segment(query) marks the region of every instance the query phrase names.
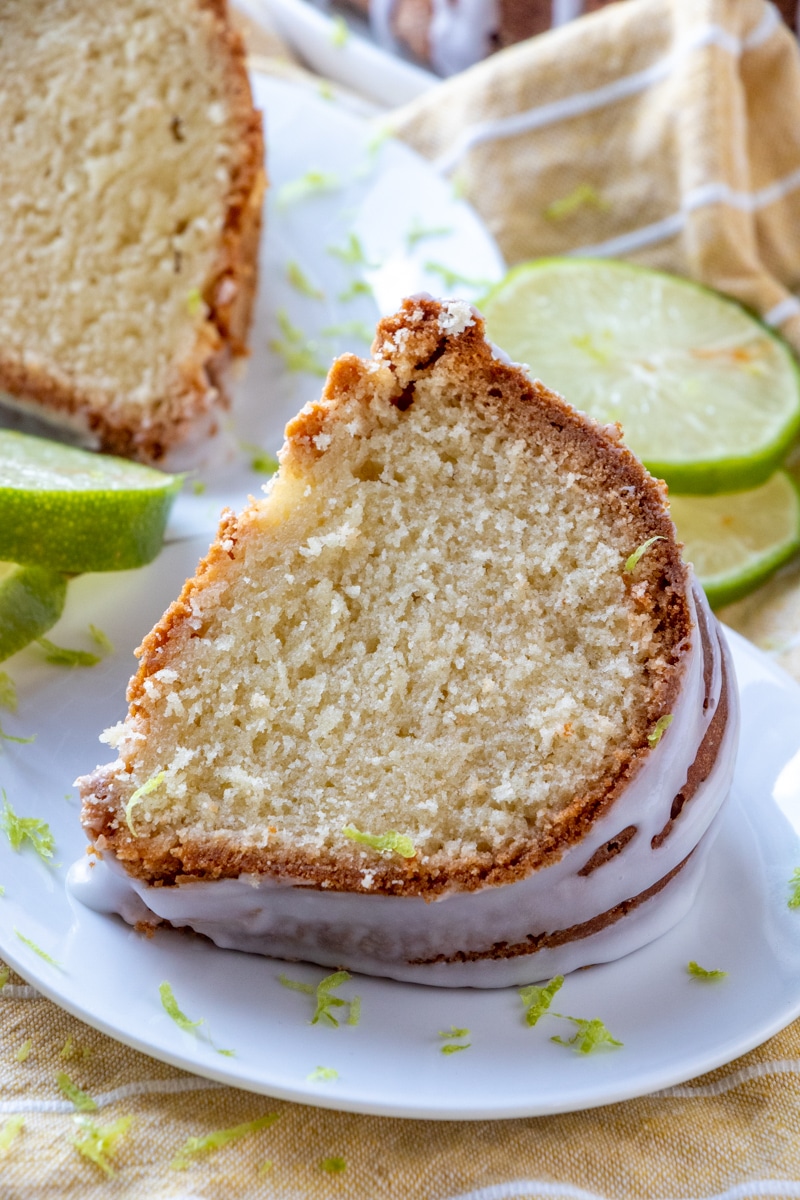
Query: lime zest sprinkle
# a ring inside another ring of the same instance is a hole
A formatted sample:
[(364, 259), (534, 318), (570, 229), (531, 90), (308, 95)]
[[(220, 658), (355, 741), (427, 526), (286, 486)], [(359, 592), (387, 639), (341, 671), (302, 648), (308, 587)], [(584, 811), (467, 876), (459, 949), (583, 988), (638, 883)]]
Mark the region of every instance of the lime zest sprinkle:
[(340, 1156), (329, 1156), (322, 1160), (320, 1164), (321, 1169), (326, 1172), (332, 1174), (340, 1173), (346, 1171), (346, 1163), (344, 1158)]
[(90, 1056), (91, 1052), (88, 1047), (79, 1047), (75, 1042), (71, 1034), (68, 1036), (60, 1052), (60, 1057), (65, 1060), (70, 1060), (74, 1058), (86, 1058)]
[(4, 671), (0, 671), (0, 708), (3, 708), (13, 713), (17, 712), (18, 702), (16, 687), (11, 677)]
[(594, 186), (588, 183), (581, 183), (567, 195), (554, 201), (545, 208), (543, 215), (549, 221), (561, 221), (583, 208), (590, 207), (600, 211), (608, 211), (611, 205)]
[(3, 797), (3, 810), (0, 816), (0, 828), (5, 834), (13, 850), (19, 851), (25, 842), (29, 842), (37, 854), (45, 861), (52, 858), (55, 847), (55, 841), (48, 824), (40, 819), (19, 817), (14, 811), (8, 800), (4, 789), (0, 789)]
[(656, 535), (649, 538), (638, 547), (627, 559), (624, 565), (624, 572), (631, 574), (646, 551), (656, 542), (667, 539), (662, 535)]
[(462, 173), (456, 172), (451, 179), (451, 190), (452, 198), (457, 201), (465, 198), (468, 190), (467, 179)]
[(6, 895), (5, 894), (5, 887), (2, 885), (0, 885), (0, 896)]
[(24, 935), (15, 927), (14, 932), (18, 939), (30, 948), (40, 957), (49, 964), (60, 969), (61, 969), (61, 963), (54, 959), (31, 939)]
[[(332, 1008), (349, 1006), (348, 1024), (356, 1024), (360, 1016), (360, 998), (356, 997), (352, 1002), (330, 994), (332, 990), (340, 986), (351, 978), (350, 973), (346, 971), (339, 971), (326, 976), (315, 986), (290, 979), (282, 973), (278, 977), (280, 983), (287, 988), (316, 996), (316, 1006), (310, 1024), (324, 1023), (335, 1027), (339, 1027), (339, 1020), (331, 1013)], [(354, 1003), (356, 1005), (356, 1021), (352, 1020)]]
[(213, 1152), (232, 1142), (237, 1141), (261, 1129), (270, 1127), (279, 1119), (280, 1113), (270, 1113), (253, 1120), (228, 1128), (214, 1131), (202, 1137), (190, 1137), (179, 1150), (170, 1165), (174, 1170), (185, 1170), (190, 1164), (190, 1160), (195, 1156)]
[(349, 39), (350, 35), (350, 31), (346, 21), (341, 15), (336, 15), (333, 19), (330, 37), (331, 44), (337, 48), (341, 48), (345, 46)]
[(124, 1116), (106, 1126), (97, 1125), (91, 1118), (83, 1114), (76, 1114), (73, 1119), (77, 1127), (77, 1133), (70, 1138), (71, 1143), (79, 1153), (93, 1162), (109, 1177), (113, 1177), (115, 1172), (109, 1160), (116, 1152), (118, 1143), (127, 1132), (133, 1120), (132, 1116)]
[(374, 329), (364, 322), (353, 320), (325, 327), (322, 331), (322, 335), (326, 337), (353, 336), (370, 344), (374, 337)]
[(0, 969), (0, 990), (1, 992), (6, 985), (10, 977), (10, 969), (4, 964)]
[(605, 364), (611, 362), (611, 356), (608, 349), (602, 349), (597, 343), (592, 334), (588, 333), (580, 335), (574, 335), (570, 337), (570, 343), (587, 354), (595, 361), (600, 364)]
[(792, 889), (791, 895), (787, 903), (790, 909), (800, 908), (800, 868), (795, 868), (789, 881), (789, 885)]
[(650, 748), (655, 748), (660, 741), (663, 735), (673, 721), (673, 714), (665, 714), (660, 717), (651, 731), (647, 734), (647, 738)]
[(83, 1112), (92, 1112), (97, 1110), (97, 1104), (91, 1096), (76, 1085), (65, 1072), (59, 1072), (56, 1081), (60, 1090), (74, 1105), (77, 1110)]
[(188, 292), (186, 299), (186, 306), (189, 314), (192, 318), (200, 315), (204, 308), (204, 303), (200, 289), (195, 287)]
[(191, 489), (192, 493), (197, 496), (204, 494), (207, 489), (207, 484), (201, 480), (196, 480), (192, 482)]
[(346, 303), (361, 295), (371, 296), (372, 290), (367, 282), (360, 279), (356, 279), (351, 283), (347, 289), (339, 294), (338, 298), (340, 302)]
[(325, 79), (324, 79), (319, 82), (317, 89), (318, 95), (325, 100), (331, 101), (335, 99), (335, 93), (330, 81)]
[(90, 623), (88, 628), (93, 641), (100, 649), (103, 656), (113, 655), (115, 647), (105, 632), (94, 624)]
[(406, 239), (409, 250), (411, 250), (422, 240), (439, 237), (452, 235), (454, 231), (453, 226), (425, 226), (416, 215), (406, 234)]
[(35, 741), (35, 735), (27, 737), (17, 736), (6, 733), (0, 724), (0, 739), (14, 743), (21, 744), (29, 744)]
[(6, 1154), (24, 1126), (24, 1118), (21, 1114), (10, 1117), (3, 1125), (0, 1129), (0, 1157)]
[(204, 1019), (190, 1020), (182, 1011), (178, 1005), (171, 986), (167, 981), (163, 981), (158, 988), (163, 1008), (180, 1029), (188, 1033), (195, 1033), (197, 1028), (204, 1023)]
[(273, 475), (279, 468), (279, 461), (274, 455), (254, 443), (241, 442), (240, 446), (244, 452), (250, 454), (250, 466), (252, 470), (265, 475)]
[(23, 1063), (28, 1059), (32, 1045), (32, 1039), (28, 1038), (22, 1044), (16, 1052), (15, 1057), (16, 1061)]
[(391, 830), (382, 835), (373, 835), (361, 832), (351, 825), (343, 827), (342, 834), (350, 840), (368, 846), (376, 851), (397, 853), (401, 858), (410, 859), (416, 857), (416, 850), (410, 837)]
[(135, 805), (141, 803), (143, 799), (154, 791), (159, 787), (166, 775), (166, 771), (162, 771), (153, 776), (135, 790), (125, 805), (124, 810), (126, 823), (132, 835), (137, 836), (130, 816)]
[(351, 1026), (359, 1025), (361, 1012), (361, 999), (360, 995), (356, 995), (350, 1002), (350, 1009), (347, 1024)]
[(424, 269), (441, 277), (448, 288), (454, 288), (461, 286), (484, 290), (491, 286), (491, 281), (472, 278), (466, 276), (449, 268), (445, 265), (428, 259), (424, 265)]
[(284, 184), (278, 192), (277, 203), (279, 208), (285, 208), (292, 204), (303, 200), (311, 196), (336, 190), (342, 185), (338, 175), (317, 170), (310, 170), (297, 179)]
[(563, 975), (558, 975), (552, 979), (545, 985), (529, 985), (520, 989), (519, 993), (525, 1007), (525, 1020), (527, 1025), (531, 1027), (535, 1026), (540, 1018), (548, 1011), (553, 998), (565, 981)]
[(282, 339), (271, 339), (268, 343), (270, 350), (281, 357), (287, 370), (291, 372), (303, 372), (322, 377), (327, 376), (327, 370), (316, 356), (314, 344), (306, 341), (305, 335), (291, 323), (285, 309), (280, 309), (276, 314), (280, 329), (283, 335)]
[(342, 245), (331, 245), (326, 248), (329, 254), (340, 259), (344, 264), (356, 266), (374, 267), (378, 264), (371, 264), (367, 258), (361, 240), (352, 230), (348, 235), (347, 241)]
[(307, 1076), (308, 1081), (314, 1082), (319, 1081), (328, 1081), (338, 1079), (339, 1075), (337, 1070), (327, 1067), (319, 1066)]
[(312, 298), (321, 300), (324, 299), (324, 292), (312, 284), (299, 265), (294, 259), (287, 263), (286, 270), (286, 278), (290, 285), (302, 294)]
[(717, 981), (727, 977), (729, 972), (718, 969), (713, 969), (709, 970), (702, 967), (696, 961), (692, 960), (687, 964), (687, 972), (692, 977), (704, 981)]
[(565, 1046), (573, 1046), (579, 1053), (587, 1054), (602, 1046), (622, 1047), (623, 1043), (613, 1037), (603, 1022), (599, 1018), (589, 1019), (577, 1018), (561, 1014), (553, 1013), (553, 1015), (569, 1021), (578, 1026), (572, 1038), (565, 1039), (554, 1035), (550, 1040)]
[(447, 1039), (454, 1038), (462, 1038), (470, 1035), (470, 1030), (467, 1028), (458, 1028), (452, 1025), (449, 1031), (439, 1031), (439, 1037)]
[(441, 1046), (441, 1054), (450, 1055), (459, 1051), (465, 1050), (471, 1047), (471, 1043), (447, 1043)]
[(97, 665), (101, 660), (101, 656), (83, 650), (61, 647), (44, 637), (38, 637), (35, 642), (45, 651), (45, 661), (51, 664), (68, 667), (91, 667)]

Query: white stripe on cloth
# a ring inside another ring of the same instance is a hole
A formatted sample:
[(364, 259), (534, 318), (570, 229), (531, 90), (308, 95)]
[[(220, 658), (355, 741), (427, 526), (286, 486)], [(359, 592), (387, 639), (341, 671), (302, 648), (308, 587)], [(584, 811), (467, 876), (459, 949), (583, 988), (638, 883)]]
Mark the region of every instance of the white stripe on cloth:
[[(449, 1197), (446, 1200), (524, 1200), (598, 1200), (610, 1200), (606, 1196), (567, 1184), (561, 1184), (540, 1180), (517, 1180), (489, 1186), (478, 1190)], [(680, 1200), (752, 1200), (759, 1197), (773, 1197), (779, 1200), (797, 1200), (800, 1196), (800, 1181), (774, 1180), (755, 1180), (739, 1184), (723, 1192), (701, 1197), (681, 1197)]]
[(16, 985), (6, 984), (0, 991), (0, 999), (33, 999), (41, 997), (41, 993), (31, 986), (27, 985)]
[(782, 1074), (796, 1074), (800, 1077), (800, 1059), (769, 1061), (752, 1065), (730, 1073), (711, 1083), (703, 1085), (678, 1085), (652, 1094), (651, 1098), (697, 1098), (718, 1096), (727, 1092), (747, 1081)]
[(781, 23), (779, 15), (770, 5), (756, 29), (746, 38), (740, 40), (720, 26), (711, 24), (703, 26), (663, 57), (640, 71), (620, 78), (593, 90), (576, 94), (518, 113), (476, 124), (465, 130), (450, 151), (435, 161), (434, 166), (443, 173), (449, 173), (464, 154), (479, 144), (514, 136), (597, 110), (620, 100), (639, 93), (669, 77), (684, 58), (699, 48), (715, 45), (738, 57), (741, 53), (762, 44)]
[[(142, 1095), (171, 1095), (206, 1090), (216, 1090), (228, 1086), (221, 1083), (192, 1076), (188, 1078), (138, 1081), (123, 1085), (109, 1092), (91, 1095), (98, 1109), (123, 1100)], [(0, 1102), (0, 1114), (41, 1113), (53, 1112), (58, 1113), (70, 1113), (77, 1110), (71, 1101), (58, 1099), (48, 1100), (37, 1100), (21, 1098)]]
[(788, 296), (767, 312), (763, 317), (764, 322), (771, 326), (779, 326), (787, 320), (800, 314), (800, 299), (794, 296)]

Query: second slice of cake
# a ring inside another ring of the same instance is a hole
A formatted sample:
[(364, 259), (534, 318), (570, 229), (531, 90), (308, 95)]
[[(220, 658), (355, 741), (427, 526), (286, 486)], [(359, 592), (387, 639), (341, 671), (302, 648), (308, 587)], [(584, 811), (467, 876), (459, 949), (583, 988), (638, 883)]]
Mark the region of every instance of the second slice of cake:
[(736, 740), (735, 690), (715, 622), (681, 560), (663, 490), (621, 443), (617, 428), (600, 428), (497, 354), (484, 338), (482, 320), (465, 304), (416, 298), (379, 325), (371, 361), (345, 355), (334, 364), (321, 400), (293, 420), (268, 497), (223, 518), (217, 542), (142, 647), (127, 719), (107, 736), (120, 758), (82, 781), (83, 823), (103, 861), (85, 895), (133, 920), (156, 916), (206, 933), (221, 944), (426, 982), (499, 986), (618, 957), (677, 921), (695, 894), (710, 826), (730, 784)]

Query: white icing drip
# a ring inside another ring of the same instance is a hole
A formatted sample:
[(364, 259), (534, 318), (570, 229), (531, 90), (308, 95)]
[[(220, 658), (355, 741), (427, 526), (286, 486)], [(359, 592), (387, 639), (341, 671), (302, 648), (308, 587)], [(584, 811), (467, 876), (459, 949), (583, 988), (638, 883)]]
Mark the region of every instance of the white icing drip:
[[(68, 887), (77, 898), (98, 911), (120, 913), (128, 922), (144, 919), (140, 904), (176, 926), (189, 925), (223, 947), (337, 966), (345, 963), (353, 970), (439, 986), (505, 987), (623, 956), (661, 935), (684, 915), (694, 898), (713, 831), (709, 829), (730, 788), (738, 738), (738, 700), (730, 655), (717, 641), (717, 626), (703, 596), (695, 594), (706, 616), (713, 658), (711, 702), (704, 708), (703, 650), (697, 624), (695, 601), (689, 597), (695, 633), (686, 656), (683, 682), (671, 725), (625, 789), (584, 838), (554, 862), (516, 883), (468, 892), (453, 890), (431, 903), (417, 897), (328, 892), (254, 876), (157, 888), (133, 879), (109, 856), (92, 869), (84, 858), (69, 871)], [(668, 886), (615, 923), (587, 937), (516, 958), (428, 964), (412, 961), (489, 950), (496, 942), (523, 943), (529, 934), (551, 933), (589, 920), (653, 886), (694, 852)], [(674, 797), (680, 792), (721, 697), (723, 651), (728, 678), (728, 717), (714, 768), (682, 810), (664, 843), (654, 850), (650, 841), (668, 822)], [(638, 830), (620, 853), (584, 877), (577, 874), (593, 854), (630, 824)]]
[(490, 52), (492, 35), (498, 30), (499, 18), (496, 0), (433, 0), (433, 12), (429, 32), (431, 64), (440, 75), (450, 76), (484, 59)]

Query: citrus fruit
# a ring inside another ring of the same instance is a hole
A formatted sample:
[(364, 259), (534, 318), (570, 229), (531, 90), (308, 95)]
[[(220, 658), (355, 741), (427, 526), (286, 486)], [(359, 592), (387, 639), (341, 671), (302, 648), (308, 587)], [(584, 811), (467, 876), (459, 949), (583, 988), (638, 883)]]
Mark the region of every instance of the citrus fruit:
[(135, 568), (153, 559), (160, 549), (168, 514), (182, 478), (118, 458), (96, 454), (55, 442), (11, 431), (0, 430), (0, 510), (4, 516), (0, 528), (0, 560), (36, 565), (69, 574)]
[(60, 573), (37, 566), (22, 566), (8, 562), (0, 562), (0, 661), (9, 657), (52, 627), (61, 615), (66, 593), (66, 581)]
[(515, 359), (528, 363), (535, 376), (601, 422), (620, 422), (626, 444), (675, 491), (683, 493), (718, 493), (752, 488), (769, 479), (800, 427), (800, 372), (789, 349), (780, 338), (738, 304), (690, 281), (625, 263), (596, 259), (542, 259), (513, 269), (481, 303), (490, 337)]
[(800, 493), (787, 473), (779, 469), (766, 483), (754, 490), (711, 496), (670, 496), (670, 509), (680, 538), (684, 543), (684, 558), (692, 563), (712, 605), (718, 607), (741, 597), (758, 585), (800, 548)]

